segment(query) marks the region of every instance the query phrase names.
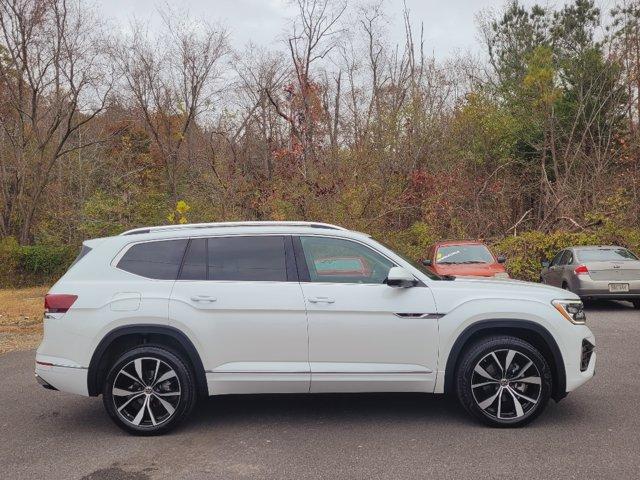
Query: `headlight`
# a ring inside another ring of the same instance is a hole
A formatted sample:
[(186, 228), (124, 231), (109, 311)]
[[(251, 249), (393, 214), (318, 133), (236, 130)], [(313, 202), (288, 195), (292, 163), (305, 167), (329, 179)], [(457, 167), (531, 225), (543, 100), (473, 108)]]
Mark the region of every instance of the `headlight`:
[(583, 304), (581, 301), (571, 300), (555, 300), (551, 302), (555, 308), (569, 321), (574, 324), (586, 324), (586, 317)]
[(494, 278), (503, 279), (508, 279), (510, 278), (508, 274), (509, 273), (503, 272), (499, 272), (494, 274)]

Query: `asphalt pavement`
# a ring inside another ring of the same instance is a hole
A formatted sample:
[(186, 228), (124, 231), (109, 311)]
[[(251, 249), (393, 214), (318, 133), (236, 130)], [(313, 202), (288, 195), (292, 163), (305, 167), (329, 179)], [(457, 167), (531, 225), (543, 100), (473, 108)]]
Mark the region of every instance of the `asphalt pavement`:
[(459, 479), (640, 479), (640, 312), (623, 303), (596, 303), (587, 307), (588, 323), (596, 335), (598, 360), (596, 377), (558, 404), (551, 402), (544, 414), (531, 425), (521, 429), (492, 429), (478, 424), (465, 415), (454, 398), (416, 394), (241, 396), (214, 397), (200, 403), (190, 420), (168, 436), (146, 438), (129, 436), (117, 428), (104, 411), (101, 398), (87, 398), (45, 390), (36, 384), (33, 375), (34, 351), (0, 355), (0, 479), (112, 479), (135, 480), (160, 479)]

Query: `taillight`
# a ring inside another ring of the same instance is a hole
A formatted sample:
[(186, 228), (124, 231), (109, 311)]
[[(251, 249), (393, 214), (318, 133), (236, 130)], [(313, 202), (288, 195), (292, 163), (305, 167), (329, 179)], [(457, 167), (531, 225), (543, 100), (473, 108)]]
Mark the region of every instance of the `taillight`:
[(44, 308), (46, 313), (66, 313), (76, 300), (78, 298), (77, 295), (64, 294), (45, 294)]
[(574, 269), (574, 273), (577, 275), (582, 275), (589, 274), (589, 272), (588, 268), (584, 265), (580, 265)]

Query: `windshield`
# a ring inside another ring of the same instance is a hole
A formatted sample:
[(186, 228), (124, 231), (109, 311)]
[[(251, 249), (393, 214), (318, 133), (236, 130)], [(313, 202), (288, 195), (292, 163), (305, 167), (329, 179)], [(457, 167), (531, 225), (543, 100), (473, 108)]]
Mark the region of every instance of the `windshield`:
[(615, 261), (628, 261), (639, 260), (636, 256), (628, 250), (623, 248), (612, 248), (608, 249), (602, 248), (597, 249), (582, 249), (577, 251), (578, 257), (581, 262)]
[(494, 258), (486, 246), (477, 244), (467, 244), (465, 245), (451, 245), (439, 247), (436, 254), (436, 264), (486, 264), (495, 262)]

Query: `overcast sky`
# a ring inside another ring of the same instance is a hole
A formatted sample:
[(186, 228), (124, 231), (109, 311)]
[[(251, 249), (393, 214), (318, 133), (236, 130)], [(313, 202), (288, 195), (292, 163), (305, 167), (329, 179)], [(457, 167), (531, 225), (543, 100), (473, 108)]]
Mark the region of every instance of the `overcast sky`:
[[(249, 41), (272, 48), (281, 48), (283, 35), (294, 12), (288, 0), (171, 0), (167, 2), (181, 11), (186, 9), (193, 15), (226, 25), (230, 31), (232, 44), (237, 49), (243, 48)], [(478, 52), (479, 46), (477, 33), (476, 16), (480, 11), (493, 8), (499, 10), (506, 4), (503, 0), (406, 0), (414, 26), (418, 29), (421, 21), (425, 24), (425, 51), (433, 53), (438, 59), (446, 58), (457, 52)], [(163, 5), (165, 1), (151, 0), (96, 0), (105, 15), (120, 23), (126, 23), (128, 18), (134, 16), (141, 21), (154, 23), (153, 17), (158, 5)], [(385, 8), (390, 18), (389, 35), (391, 43), (403, 42), (402, 0), (386, 0)], [(521, 0), (521, 4), (530, 5), (537, 3), (548, 5), (562, 5), (564, 0)], [(614, 0), (599, 0), (598, 3), (604, 11), (608, 11)]]

